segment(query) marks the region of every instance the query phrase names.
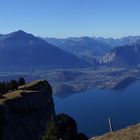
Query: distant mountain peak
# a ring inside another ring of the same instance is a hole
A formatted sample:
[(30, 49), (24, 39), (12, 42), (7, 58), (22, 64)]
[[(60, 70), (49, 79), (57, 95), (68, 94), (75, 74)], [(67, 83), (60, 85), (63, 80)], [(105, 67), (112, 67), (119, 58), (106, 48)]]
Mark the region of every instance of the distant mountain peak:
[(7, 40), (24, 40), (27, 39), (25, 40), (30, 40), (34, 38), (35, 38), (35, 36), (31, 34), (27, 33), (26, 32), (22, 30), (18, 30), (18, 31), (13, 32), (9, 34), (2, 36), (0, 41)]
[(31, 33), (26, 32), (22, 30), (19, 30), (14, 32), (16, 34), (26, 35), (25, 34), (27, 35), (28, 34), (32, 35), (31, 34)]
[(2, 67), (9, 68), (13, 67), (11, 68), (18, 67), (16, 68), (25, 67), (31, 69), (36, 69), (36, 68), (40, 69), (47, 68), (73, 68), (86, 67), (91, 66), (87, 62), (70, 53), (69, 53), (54, 46), (41, 39), (40, 39), (33, 35), (25, 32), (21, 30), (19, 30), (5, 35), (1, 37), (0, 38), (0, 70)]
[(12, 32), (11, 35), (18, 35), (23, 36), (28, 35), (33, 36), (33, 35), (26, 32), (22, 30), (17, 30), (19, 31)]
[(26, 33), (26, 32), (20, 29), (21, 30), (15, 31), (21, 33)]

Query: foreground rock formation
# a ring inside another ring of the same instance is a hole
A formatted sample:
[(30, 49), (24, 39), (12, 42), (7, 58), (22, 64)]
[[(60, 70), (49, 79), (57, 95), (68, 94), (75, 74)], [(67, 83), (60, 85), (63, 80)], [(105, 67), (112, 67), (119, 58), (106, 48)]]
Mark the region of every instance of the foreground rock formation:
[(93, 138), (90, 140), (140, 140), (140, 124), (136, 124), (138, 125), (131, 126), (127, 128), (114, 132), (106, 134), (105, 135)]
[(47, 81), (43, 80), (41, 81), (36, 81), (26, 85), (19, 87), (19, 89), (13, 92), (5, 94), (0, 100), (0, 140), (39, 140), (42, 138), (44, 131), (46, 131), (48, 127), (49, 121), (53, 120), (55, 116), (55, 112), (54, 105), (52, 97), (52, 91), (51, 87)]

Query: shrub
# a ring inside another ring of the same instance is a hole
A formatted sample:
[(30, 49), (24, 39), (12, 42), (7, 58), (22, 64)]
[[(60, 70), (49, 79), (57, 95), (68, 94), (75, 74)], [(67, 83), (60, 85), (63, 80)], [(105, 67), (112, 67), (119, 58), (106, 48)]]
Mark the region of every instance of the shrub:
[(20, 79), (19, 77), (18, 84), (20, 86), (25, 85), (25, 80), (22, 76)]
[(17, 90), (18, 89), (18, 85), (17, 81), (13, 80), (11, 80), (11, 82), (9, 84), (9, 90)]

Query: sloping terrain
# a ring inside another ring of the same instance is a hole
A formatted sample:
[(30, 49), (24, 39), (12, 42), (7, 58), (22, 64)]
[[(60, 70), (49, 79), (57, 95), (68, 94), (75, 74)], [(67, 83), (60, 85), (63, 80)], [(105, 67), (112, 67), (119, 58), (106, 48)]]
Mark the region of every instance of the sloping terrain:
[(83, 67), (87, 67), (90, 65), (76, 56), (72, 54), (58, 48), (50, 44), (45, 41), (23, 31), (19, 30), (19, 31), (4, 35), (0, 37), (0, 69), (4, 69), (3, 68), (7, 69), (10, 67), (17, 70), (17, 68), (22, 69), (27, 69), (31, 68), (31, 69), (51, 68), (69, 68), (74, 67), (72, 68)]
[(138, 125), (131, 126), (127, 128), (114, 132), (106, 134), (105, 135), (90, 139), (91, 140), (140, 140), (140, 124), (136, 124)]
[(100, 59), (100, 63), (103, 65), (110, 66), (127, 67), (138, 66), (136, 65), (140, 64), (140, 45), (138, 44), (132, 44), (134, 45), (129, 45), (125, 46), (117, 47), (113, 49), (103, 57)]

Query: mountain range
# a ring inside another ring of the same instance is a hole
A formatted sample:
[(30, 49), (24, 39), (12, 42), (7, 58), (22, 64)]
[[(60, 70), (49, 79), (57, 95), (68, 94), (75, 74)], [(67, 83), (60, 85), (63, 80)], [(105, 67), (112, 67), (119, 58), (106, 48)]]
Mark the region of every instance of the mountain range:
[(41, 38), (25, 32), (21, 30), (14, 32), (5, 35), (0, 33), (0, 70), (27, 70), (37, 70), (61, 68), (85, 68), (93, 66), (104, 66), (123, 67), (127, 67), (136, 66), (140, 64), (140, 36), (131, 36), (118, 39), (109, 38), (83, 37), (73, 37), (64, 39), (48, 38)]
[(135, 44), (139, 39), (140, 41), (140, 36), (126, 36), (128, 37), (123, 37), (118, 39), (110, 38), (105, 38), (101, 37), (97, 38), (96, 39), (101, 41), (109, 45), (110, 46), (112, 46), (112, 48), (120, 46), (128, 45), (132, 45)]
[(113, 49), (100, 59), (100, 64), (107, 66), (111, 66), (124, 67), (131, 67), (136, 66), (140, 64), (140, 44), (138, 43), (136, 43), (132, 45), (125, 45), (120, 47), (116, 47)]
[(38, 68), (36, 69), (45, 68), (71, 68), (88, 67), (89, 65), (88, 63), (74, 55), (50, 44), (43, 40), (34, 36), (34, 35), (27, 33), (21, 30), (18, 31), (14, 32), (13, 32), (9, 34), (3, 35), (0, 36), (0, 69), (7, 68), (5, 69), (9, 68), (27, 69), (33, 69)]
[(49, 38), (45, 38), (46, 41), (64, 50), (74, 54), (78, 56), (79, 57), (95, 58), (95, 57), (104, 55), (107, 52), (113, 47), (111, 46), (105, 42), (99, 40), (95, 38), (87, 37), (72, 37), (70, 38), (63, 39)]
[(62, 39), (52, 38), (44, 38), (44, 40), (45, 40), (51, 44), (52, 44), (58, 47), (76, 55), (80, 57), (93, 58), (99, 57), (104, 55), (109, 51), (115, 47), (127, 45), (131, 45), (140, 40), (140, 36), (127, 36), (129, 37), (125, 37), (118, 39), (111, 38), (95, 37), (74, 37)]
[(63, 39), (49, 38), (45, 38), (48, 42), (66, 51), (70, 52), (87, 61), (91, 64), (95, 66), (103, 65), (104, 66), (127, 67), (130, 66), (137, 66), (140, 62), (140, 58), (139, 46), (140, 36), (127, 36), (129, 37), (125, 37), (118, 39), (111, 38), (107, 38), (99, 37), (100, 38), (94, 37), (75, 37)]

